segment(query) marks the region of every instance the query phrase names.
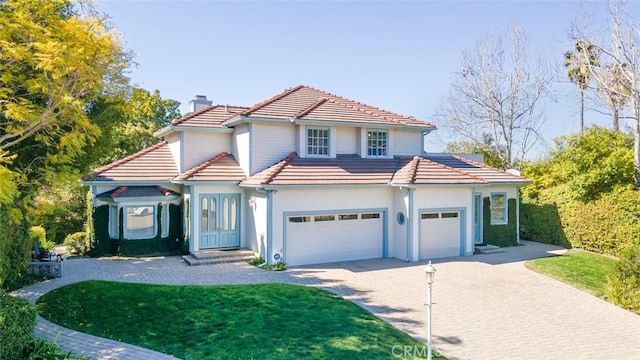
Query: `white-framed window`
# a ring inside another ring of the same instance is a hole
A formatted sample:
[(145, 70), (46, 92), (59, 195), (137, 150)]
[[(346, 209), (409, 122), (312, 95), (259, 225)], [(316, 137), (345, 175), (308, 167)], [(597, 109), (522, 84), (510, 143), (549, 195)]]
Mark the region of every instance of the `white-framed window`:
[(109, 235), (111, 239), (115, 239), (119, 238), (119, 207), (116, 205), (110, 205), (109, 208)]
[(307, 156), (325, 157), (329, 157), (329, 140), (330, 128), (307, 128), (306, 141), (307, 139)]
[(170, 218), (169, 208), (169, 204), (163, 204), (161, 210), (162, 214), (161, 221), (161, 237), (165, 238), (169, 236)]
[(155, 213), (156, 207), (153, 205), (138, 205), (134, 206), (124, 206), (124, 235), (126, 239), (147, 239), (155, 237), (157, 230), (156, 216)]
[(491, 193), (490, 198), (490, 202), (491, 224), (496, 225), (507, 224), (508, 220), (508, 207), (507, 194), (503, 192), (499, 193)]
[(388, 132), (384, 130), (367, 130), (367, 157), (386, 157), (388, 153)]

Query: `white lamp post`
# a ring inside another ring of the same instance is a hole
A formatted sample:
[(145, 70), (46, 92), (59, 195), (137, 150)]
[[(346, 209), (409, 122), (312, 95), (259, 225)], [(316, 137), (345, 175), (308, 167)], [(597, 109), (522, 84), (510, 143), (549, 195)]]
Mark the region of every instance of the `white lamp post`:
[(427, 302), (428, 310), (428, 322), (427, 326), (428, 348), (427, 359), (430, 360), (432, 359), (432, 310), (432, 283), (433, 285), (436, 270), (431, 264), (430, 260), (428, 264), (424, 269), (426, 277), (428, 293), (428, 298)]

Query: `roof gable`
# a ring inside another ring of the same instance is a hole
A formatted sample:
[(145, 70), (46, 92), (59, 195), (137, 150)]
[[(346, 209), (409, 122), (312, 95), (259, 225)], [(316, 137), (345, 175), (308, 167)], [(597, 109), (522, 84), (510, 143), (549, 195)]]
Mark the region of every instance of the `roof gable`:
[(175, 180), (182, 181), (222, 181), (241, 182), (246, 176), (233, 156), (225, 152), (223, 152), (211, 159), (187, 171), (175, 178)]
[(155, 145), (97, 169), (84, 177), (83, 180), (88, 181), (163, 181), (169, 180), (178, 175), (178, 170), (166, 141), (163, 141)]
[(159, 186), (121, 186), (101, 194), (98, 194), (96, 197), (103, 200), (117, 201), (119, 199), (143, 198), (164, 199), (175, 199), (179, 198), (179, 194), (175, 192)]
[(299, 85), (253, 106), (241, 114), (247, 117), (272, 118), (286, 120), (291, 119), (316, 120), (320, 121), (325, 120), (351, 122), (371, 123), (385, 125), (400, 125), (430, 129), (434, 129), (435, 125), (430, 123), (368, 105), (307, 86)]

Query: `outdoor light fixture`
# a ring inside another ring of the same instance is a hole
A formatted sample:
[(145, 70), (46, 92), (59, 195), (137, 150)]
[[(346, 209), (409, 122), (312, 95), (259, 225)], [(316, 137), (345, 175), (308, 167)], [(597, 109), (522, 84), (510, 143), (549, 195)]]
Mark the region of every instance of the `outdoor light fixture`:
[(426, 277), (427, 285), (427, 297), (428, 295), (427, 304), (427, 310), (428, 314), (427, 329), (428, 348), (427, 359), (430, 360), (432, 359), (432, 300), (432, 285), (434, 281), (436, 269), (431, 265), (431, 260), (424, 269)]

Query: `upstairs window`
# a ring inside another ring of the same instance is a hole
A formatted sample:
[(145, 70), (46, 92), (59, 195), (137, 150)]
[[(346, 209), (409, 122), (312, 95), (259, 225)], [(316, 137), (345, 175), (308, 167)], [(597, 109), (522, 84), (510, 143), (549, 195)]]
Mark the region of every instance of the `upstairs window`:
[(367, 157), (386, 157), (388, 153), (387, 143), (388, 135), (387, 131), (374, 130), (367, 132)]
[(307, 128), (307, 155), (310, 156), (327, 157), (329, 154), (329, 128)]

